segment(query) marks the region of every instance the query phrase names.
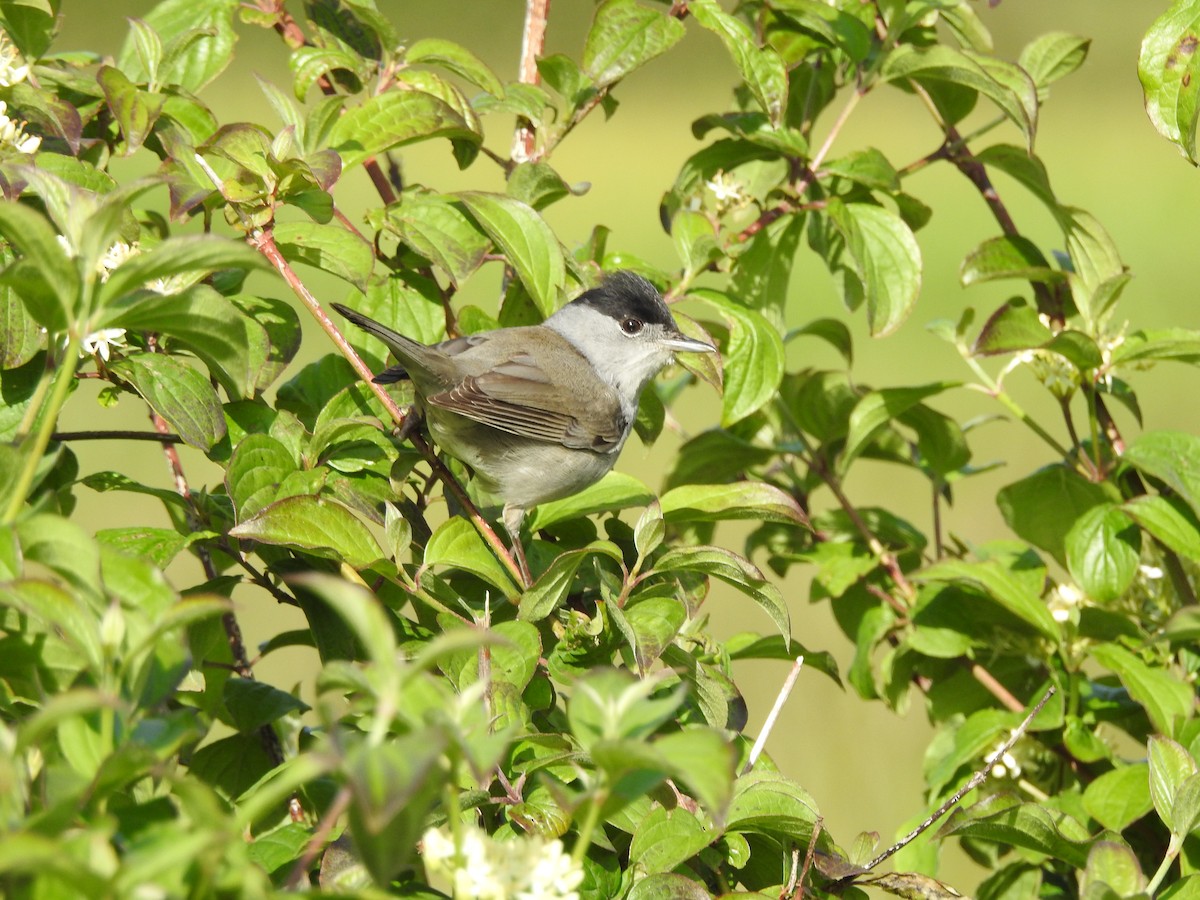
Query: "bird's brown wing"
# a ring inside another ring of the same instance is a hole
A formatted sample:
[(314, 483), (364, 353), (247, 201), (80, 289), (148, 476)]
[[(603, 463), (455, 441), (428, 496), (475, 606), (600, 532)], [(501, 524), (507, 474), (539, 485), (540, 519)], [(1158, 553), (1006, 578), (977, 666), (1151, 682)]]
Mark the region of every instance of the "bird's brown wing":
[(569, 448), (605, 452), (618, 446), (625, 432), (627, 423), (615, 391), (595, 378), (582, 360), (577, 371), (563, 371), (557, 381), (553, 381), (525, 354), (520, 354), (477, 375), (467, 376), (451, 389), (426, 397), (426, 403), (509, 433), (534, 440), (561, 444)]

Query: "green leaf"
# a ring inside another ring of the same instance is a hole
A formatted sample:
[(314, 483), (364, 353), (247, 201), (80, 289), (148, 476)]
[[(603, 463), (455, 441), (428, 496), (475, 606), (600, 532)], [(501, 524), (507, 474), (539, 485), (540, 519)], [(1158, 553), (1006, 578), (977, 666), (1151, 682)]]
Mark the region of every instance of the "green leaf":
[(713, 834), (699, 819), (696, 814), (680, 807), (670, 811), (656, 804), (634, 830), (629, 850), (629, 862), (652, 876), (671, 871), (706, 848), (713, 840)]
[(457, 43), (437, 38), (425, 38), (413, 42), (405, 53), (405, 59), (409, 64), (419, 63), (438, 66), (450, 71), (490, 94), (499, 97), (504, 95), (504, 86), (490, 68), (478, 57), (468, 49)]
[(639, 480), (623, 473), (610, 471), (600, 481), (569, 497), (537, 506), (530, 515), (530, 530), (535, 532), (560, 522), (586, 515), (616, 512), (623, 509), (646, 505), (654, 499), (653, 493)]
[(715, 223), (706, 215), (698, 211), (684, 210), (678, 213), (671, 222), (671, 234), (678, 256), (684, 264), (685, 277), (689, 280), (704, 270), (721, 257), (722, 251), (718, 243)]
[(682, 22), (655, 9), (645, 7), (633, 0), (605, 0), (597, 8), (585, 42), (582, 61), (583, 69), (601, 89), (619, 80), (657, 56), (667, 51), (683, 38), (686, 31)]
[(109, 107), (121, 130), (125, 143), (124, 155), (128, 156), (141, 147), (159, 117), (165, 98), (139, 89), (122, 71), (110, 66), (102, 66), (97, 74), (97, 79), (105, 95)]
[(711, 894), (698, 882), (682, 875), (670, 874), (654, 874), (635, 882), (627, 896), (627, 900), (711, 900)]
[(1170, 617), (1163, 627), (1162, 635), (1174, 645), (1185, 644), (1200, 640), (1200, 605), (1190, 604), (1179, 609)]
[(239, 520), (247, 519), (272, 502), (279, 498), (279, 487), (286, 477), (297, 471), (298, 465), (291, 452), (278, 440), (268, 434), (255, 433), (247, 435), (236, 447), (230, 459), (226, 474), (226, 486)]
[(656, 562), (655, 570), (661, 573), (677, 571), (693, 571), (716, 577), (737, 589), (755, 601), (772, 619), (781, 633), (786, 637), (791, 633), (789, 611), (777, 587), (766, 580), (760, 570), (743, 557), (722, 548), (707, 546), (696, 546), (669, 550)]
[(13, 42), (27, 59), (35, 60), (41, 57), (49, 47), (56, 33), (59, 22), (59, 2), (55, 0), (4, 0), (0, 5), (0, 14), (3, 18), (4, 27)]
[(1184, 500), (1191, 508), (1192, 512), (1200, 515), (1200, 437), (1182, 432), (1161, 430), (1142, 433), (1127, 447), (1122, 459), (1124, 464), (1131, 465), (1144, 474), (1161, 481)]
[(1075, 276), (1071, 280), (1073, 300), (1087, 323), (1099, 323), (1110, 309), (1121, 289), (1129, 278), (1115, 243), (1106, 230), (1093, 215), (1076, 208), (1061, 205), (1055, 213), (1065, 236), (1067, 249)]
[(73, 320), (81, 289), (81, 284), (77, 268), (57, 239), (57, 232), (44, 216), (21, 203), (0, 202), (0, 234), (21, 256), (0, 275), (0, 282), (13, 290), (22, 300), (32, 318), (52, 333), (64, 333)]
[(346, 506), (327, 498), (308, 495), (286, 497), (264, 508), (229, 531), (231, 537), (299, 549), (346, 563), (358, 570), (386, 557), (369, 530)]
[(1036, 310), (1019, 297), (1004, 304), (992, 314), (982, 328), (973, 348), (973, 353), (990, 355), (1040, 347), (1051, 341), (1055, 335), (1040, 319)]
[(202, 374), (174, 357), (156, 353), (138, 353), (115, 362), (110, 367), (111, 371), (130, 382), (151, 407), (168, 422), (186, 443), (206, 451), (224, 437), (226, 430), (224, 414), (216, 391)]
[[(32, 360), (45, 342), (39, 327), (12, 288), (0, 284), (0, 373), (21, 367)], [(13, 405), (6, 395), (6, 406)]]
[(259, 735), (239, 733), (204, 745), (192, 755), (188, 768), (189, 774), (212, 787), (220, 794), (232, 800), (236, 799), (252, 787), (272, 769), (273, 763), (266, 751)]
[[(266, 355), (253, 379), (253, 390), (260, 394), (275, 382), (298, 352), (301, 341), (301, 325), (295, 309), (285, 301), (280, 299), (239, 294), (230, 297), (231, 302), (241, 311), (245, 319), (259, 326), (266, 337), (268, 344)], [(256, 329), (250, 328), (247, 332), (248, 339), (252, 339)]]
[(785, 363), (783, 342), (778, 330), (761, 314), (734, 302), (723, 293), (707, 289), (693, 290), (690, 295), (703, 300), (716, 309), (729, 325), (730, 333), (723, 357), (724, 379), (722, 426), (728, 427), (744, 419), (760, 409), (777, 395), (783, 376)]
[(315, 597), (341, 618), (366, 653), (366, 658), (385, 675), (395, 672), (398, 665), (394, 620), (375, 596), (364, 587), (340, 578), (314, 572), (309, 572), (289, 578), (289, 583), (302, 589), (296, 595), (302, 599), (306, 595)]
[(1130, 519), (1115, 505), (1103, 504), (1094, 507), (1083, 513), (1066, 534), (1065, 547), (1067, 567), (1076, 583), (1091, 598), (1104, 604), (1123, 595), (1137, 574), (1141, 546), (1140, 533)]
[(375, 257), (372, 245), (358, 235), (339, 225), (297, 221), (276, 224), (273, 234), (281, 253), (289, 262), (300, 262), (337, 276), (363, 291), (373, 270)]
[(104, 651), (101, 644), (97, 617), (85, 602), (48, 581), (18, 581), (0, 587), (3, 606), (15, 608), (45, 626), (45, 631), (64, 642), (84, 665), (93, 677), (99, 678), (104, 671)]
[(1065, 280), (1065, 274), (1052, 268), (1036, 245), (1031, 241), (1019, 235), (1006, 235), (986, 240), (972, 251), (963, 261), (960, 271), (961, 282), (965, 286), (1001, 279), (1018, 279), (1041, 283), (1051, 283)]
[(732, 797), (737, 756), (736, 747), (716, 731), (703, 728), (688, 728), (682, 731), (666, 734), (655, 739), (653, 745), (671, 767), (672, 777), (687, 786), (704, 807), (705, 812), (717, 822), (721, 822)]
[(639, 562), (647, 559), (662, 543), (665, 538), (665, 522), (660, 502), (656, 500), (650, 503), (639, 518), (634, 528), (634, 544), (638, 554)]
[(828, 211), (830, 219), (845, 240), (847, 250), (854, 261), (856, 274), (866, 299), (868, 324), (872, 336), (880, 337), (892, 333), (908, 318), (920, 292), (922, 259), (919, 247), (909, 227), (895, 214), (881, 207), (865, 203), (847, 203), (834, 199), (829, 201)]
[(1190, 161), (1197, 163), (1195, 131), (1200, 108), (1198, 93), (1200, 89), (1200, 74), (1196, 51), (1200, 41), (1200, 7), (1192, 0), (1178, 0), (1152, 24), (1144, 37), (1139, 54), (1138, 73), (1143, 89), (1146, 110), (1155, 128), (1166, 138), (1177, 145)]
[[(213, 80), (227, 67), (234, 57), (233, 49), (237, 39), (232, 20), (239, 0), (206, 0), (202, 4), (191, 0), (165, 0), (154, 5), (141, 19), (156, 33), (165, 47), (165, 54), (156, 79), (163, 85), (178, 85), (194, 94)], [(152, 77), (137, 51), (135, 37), (132, 33), (122, 48), (116, 65), (135, 81), (144, 81)]]
[(428, 566), (443, 565), (471, 572), (496, 588), (507, 598), (515, 603), (521, 594), (503, 567), (471, 523), (464, 518), (454, 517), (449, 519), (435, 531), (425, 547), (424, 564)]
[(442, 137), (477, 147), (482, 139), (453, 108), (443, 100), (422, 91), (402, 90), (386, 92), (370, 98), (360, 106), (351, 108), (335, 122), (327, 143), (342, 156), (344, 169), (348, 169), (387, 150), (419, 141)]
[(885, 389), (869, 392), (860, 399), (851, 413), (845, 447), (840, 461), (841, 470), (845, 471), (853, 460), (861, 454), (876, 436), (885, 429), (890, 422), (902, 416), (925, 399), (959, 386), (959, 382), (937, 382), (922, 386)]
[(1141, 330), (1130, 333), (1122, 344), (1113, 350), (1112, 361), (1114, 366), (1136, 361), (1176, 360), (1193, 364), (1200, 360), (1200, 332), (1182, 328), (1169, 328), (1167, 329)]
[(1109, 501), (1110, 497), (1103, 487), (1088, 480), (1068, 466), (1059, 464), (1046, 467), (1019, 481), (1002, 488), (997, 495), (997, 505), (1009, 526), (1017, 535), (1049, 553), (1061, 564), (1066, 564), (1065, 542), (1067, 534), (1085, 512)]
[(297, 698), (271, 685), (251, 679), (239, 677), (231, 677), (225, 681), (222, 690), (223, 701), (235, 727), (242, 733), (250, 733), (265, 725), (272, 723), (290, 713), (307, 711), (309, 707)]
[(255, 374), (250, 357), (251, 337), (261, 327), (244, 316), (228, 300), (208, 285), (198, 284), (179, 294), (167, 296), (148, 291), (128, 295), (106, 312), (105, 327), (120, 327), (137, 331), (153, 331), (170, 337), (201, 358), (232, 398), (247, 397), (253, 395)]
[[(495, 682), (508, 684), (519, 693), (527, 687), (537, 671), (538, 661), (543, 652), (541, 637), (536, 627), (526, 622), (507, 621), (496, 624), (486, 630), (449, 626), (442, 641), (456, 641), (439, 653), (438, 665), (460, 692), (480, 680), (479, 666), (480, 650), (483, 646), (489, 647), (491, 671), (490, 676)], [(436, 645), (430, 645), (419, 660), (431, 658)]]
[(813, 826), (820, 816), (815, 801), (803, 788), (780, 773), (766, 769), (756, 769), (736, 779), (734, 786), (734, 796), (727, 815), (726, 830), (734, 832), (751, 832), (795, 839), (802, 844), (812, 839)]
[(1059, 626), (1040, 597), (1031, 591), (999, 560), (989, 560), (978, 562), (963, 560), (943, 560), (915, 573), (914, 579), (923, 582), (965, 582), (980, 588), (990, 597), (1010, 612), (1033, 627), (1044, 636), (1056, 642), (1060, 637)]
[(1022, 49), (1017, 62), (1032, 79), (1037, 86), (1039, 97), (1044, 97), (1050, 84), (1074, 72), (1084, 63), (1091, 43), (1089, 39), (1062, 32), (1051, 32), (1039, 36)]
[(721, 9), (715, 0), (693, 0), (687, 9), (702, 27), (714, 33), (721, 39), (739, 71), (743, 80), (759, 105), (775, 126), (781, 124), (787, 105), (787, 73), (783, 60), (771, 46), (759, 47), (749, 26), (739, 19)]
[(1152, 805), (1147, 774), (1148, 768), (1144, 762), (1116, 768), (1104, 773), (1088, 784), (1084, 791), (1082, 800), (1085, 810), (1104, 827), (1119, 833), (1150, 811)]
[(1149, 771), (1149, 793), (1158, 816), (1173, 834), (1184, 835), (1190, 830), (1190, 823), (1176, 821), (1173, 813), (1179, 793), (1189, 779), (1197, 774), (1197, 763), (1183, 746), (1163, 735), (1152, 735), (1147, 742)]
[(1147, 883), (1136, 855), (1127, 844), (1101, 839), (1095, 843), (1089, 852), (1086, 868), (1079, 876), (1079, 897), (1094, 898), (1110, 897), (1117, 898), (1133, 897), (1143, 893)]
[(586, 751), (600, 741), (641, 740), (654, 732), (673, 717), (684, 699), (687, 689), (680, 687), (668, 692), (659, 692), (658, 679), (637, 679), (626, 669), (599, 668), (588, 672), (576, 682), (567, 705), (567, 716), (571, 732)]
[(1172, 819), (1175, 825), (1176, 833), (1183, 835), (1193, 833), (1200, 822), (1200, 774), (1194, 773), (1186, 779), (1177, 792), (1172, 810)]
[(472, 216), (502, 250), (544, 318), (555, 311), (565, 278), (565, 266), (560, 246), (553, 232), (539, 214), (525, 203), (503, 195), (478, 192), (463, 192), (457, 195)]
[(1058, 213), (1058, 204), (1049, 182), (1045, 167), (1039, 158), (1024, 148), (1003, 144), (995, 144), (980, 151), (977, 155), (978, 160), (988, 166), (998, 169), (1017, 181), (1042, 202), (1053, 213)]
[(693, 521), (715, 521), (733, 519), (748, 519), (764, 522), (781, 522), (808, 526), (808, 519), (795, 498), (773, 485), (754, 481), (742, 481), (729, 484), (700, 484), (686, 485), (670, 490), (662, 496), (660, 501), (663, 518), (670, 523)]
[(1085, 867), (1089, 845), (1087, 831), (1075, 820), (1066, 814), (1036, 803), (1022, 803), (1009, 794), (995, 794), (965, 810), (958, 808), (938, 832), (939, 837), (949, 836), (976, 837), (1038, 852), (1080, 868)]
[(532, 622), (541, 621), (558, 609), (567, 596), (579, 566), (588, 555), (600, 553), (619, 562), (623, 561), (620, 549), (608, 541), (594, 541), (585, 547), (559, 554), (550, 565), (521, 596), (518, 617), (522, 621)]
[(1023, 131), (1028, 145), (1032, 147), (1037, 119), (1036, 90), (1030, 78), (1014, 66), (988, 57), (937, 44), (921, 48), (908, 44), (902, 44), (888, 55), (881, 71), (881, 77), (888, 82), (903, 82), (909, 79), (933, 86), (942, 83), (960, 87), (988, 98)]
[(619, 615), (624, 621), (622, 630), (632, 635), (632, 647), (639, 674), (647, 673), (679, 633), (687, 618), (687, 611), (681, 601), (675, 597), (651, 596), (639, 599), (631, 599), (622, 612), (610, 611), (614, 618)]
[[(778, 323), (784, 322), (793, 265), (807, 222), (803, 215), (791, 215), (762, 229), (752, 238), (744, 251), (737, 256), (728, 293), (742, 304), (764, 311)], [(794, 332), (787, 337), (800, 333), (812, 333), (828, 337), (830, 332), (821, 333), (819, 322), (831, 323), (837, 321), (826, 319), (811, 323), (804, 328), (816, 330)], [(831, 327), (844, 326), (840, 321)]]
[(453, 202), (454, 198), (409, 190), (405, 192), (399, 203), (387, 207), (384, 224), (413, 250), (423, 256), (447, 274), (455, 286), (470, 277), (482, 263), (489, 248), (489, 241), (472, 219)]
[(1190, 719), (1193, 711), (1193, 698), (1191, 688), (1164, 670), (1152, 667), (1124, 648), (1112, 643), (1093, 646), (1089, 652), (1091, 657), (1117, 675), (1130, 697), (1144, 708), (1155, 730), (1168, 735), (1174, 733), (1178, 723)]
[(185, 535), (180, 534), (173, 530), (143, 526), (132, 526), (120, 528), (101, 529), (94, 535), (101, 545), (111, 547), (125, 554), (146, 559), (160, 569), (164, 568), (181, 552), (197, 541), (208, 540), (218, 537), (217, 533), (200, 531)]

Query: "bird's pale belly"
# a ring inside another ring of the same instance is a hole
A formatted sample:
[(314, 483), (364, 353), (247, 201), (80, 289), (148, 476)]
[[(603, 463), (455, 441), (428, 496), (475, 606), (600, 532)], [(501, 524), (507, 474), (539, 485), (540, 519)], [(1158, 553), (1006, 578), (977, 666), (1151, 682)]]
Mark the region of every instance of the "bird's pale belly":
[[(506, 504), (528, 509), (541, 503), (571, 495), (593, 484), (612, 468), (625, 441), (608, 452), (572, 449), (556, 444), (532, 441), (453, 415), (434, 415), (428, 419), (431, 434), (440, 447), (473, 469), (480, 487)], [(488, 447), (485, 454), (479, 447)]]

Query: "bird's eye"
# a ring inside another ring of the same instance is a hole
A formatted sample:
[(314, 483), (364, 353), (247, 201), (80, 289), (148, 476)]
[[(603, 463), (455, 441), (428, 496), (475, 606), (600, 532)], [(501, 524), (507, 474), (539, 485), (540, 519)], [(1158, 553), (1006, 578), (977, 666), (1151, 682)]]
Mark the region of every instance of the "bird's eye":
[(620, 327), (625, 334), (632, 336), (638, 334), (643, 328), (643, 322), (637, 318), (629, 317), (620, 321)]

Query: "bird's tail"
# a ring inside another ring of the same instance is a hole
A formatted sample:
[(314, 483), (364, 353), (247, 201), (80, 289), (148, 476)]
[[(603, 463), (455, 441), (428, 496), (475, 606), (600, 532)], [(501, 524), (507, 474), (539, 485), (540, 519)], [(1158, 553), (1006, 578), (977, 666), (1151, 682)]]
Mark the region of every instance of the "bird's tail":
[(429, 354), (428, 347), (395, 331), (364, 315), (341, 304), (335, 302), (330, 304), (334, 309), (347, 319), (384, 342), (402, 363), (391, 367), (375, 376), (372, 380), (378, 384), (386, 384), (409, 379), (408, 369), (414, 360), (419, 366)]

